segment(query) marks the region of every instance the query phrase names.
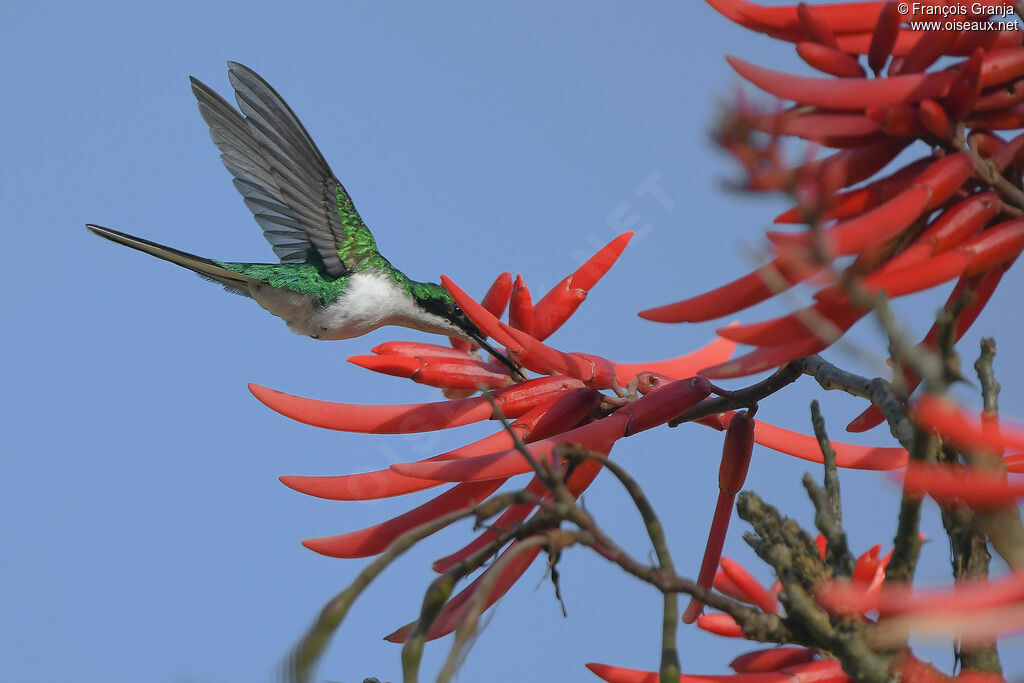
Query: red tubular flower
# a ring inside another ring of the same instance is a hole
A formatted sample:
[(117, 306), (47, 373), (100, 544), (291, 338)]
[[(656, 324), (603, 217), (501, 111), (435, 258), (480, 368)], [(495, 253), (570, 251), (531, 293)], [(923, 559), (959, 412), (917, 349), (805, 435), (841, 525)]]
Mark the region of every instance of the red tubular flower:
[[(419, 404), (368, 406), (312, 400), (253, 385), (252, 394), (274, 410), (308, 424), (337, 430), (374, 433), (413, 433), (449, 428), (498, 417), (492, 401), (503, 416), (515, 419), (509, 427), (541, 462), (551, 462), (556, 445), (575, 442), (607, 455), (616, 441), (662, 424), (693, 407), (711, 393), (709, 382), (693, 375), (701, 366), (726, 360), (735, 344), (721, 337), (691, 354), (656, 362), (618, 364), (594, 354), (562, 352), (540, 341), (562, 324), (621, 253), (632, 234), (625, 234), (607, 245), (533, 307), (521, 276), (513, 285), (507, 273), (499, 276), (481, 304), (475, 301), (445, 277), (443, 281), (469, 318), (484, 332), (503, 345), (528, 368), (545, 376), (517, 382), (504, 368), (483, 362), (464, 347), (449, 348), (420, 342), (387, 342), (372, 349), (376, 355), (352, 358), (363, 367), (448, 389), (467, 390), (490, 386), (490, 395)], [(464, 446), (414, 463), (398, 463), (385, 470), (338, 476), (287, 476), (281, 481), (299, 492), (334, 500), (363, 500), (401, 495), (453, 482), (455, 486), (401, 515), (360, 530), (304, 541), (311, 550), (334, 557), (364, 557), (382, 552), (403, 533), (454, 511), (465, 509), (493, 494), (510, 476), (528, 472), (531, 466), (514, 447), (512, 436), (503, 429)], [(536, 506), (524, 503), (509, 508), (485, 531), (466, 546), (434, 563), (440, 572), (494, 541), (501, 529), (525, 521)], [(449, 633), (462, 616), (482, 576), (447, 603), (430, 632), (431, 639)], [(486, 601), (489, 606), (510, 588), (538, 554), (536, 549), (519, 554), (515, 542), (505, 552), (516, 552), (513, 563), (506, 565)], [(565, 485), (577, 497), (598, 475), (601, 466), (589, 461), (574, 466)], [(599, 390), (628, 384), (635, 379), (642, 396), (625, 401), (619, 396), (607, 397)], [(550, 494), (536, 477), (525, 487), (542, 499)], [(509, 325), (497, 319), (511, 300)], [(725, 427), (716, 415), (702, 421), (716, 427)], [(400, 641), (408, 634), (408, 626), (389, 637)], [(594, 413), (603, 404), (603, 417)]]
[(714, 588), (720, 592), (742, 602), (759, 607), (762, 611), (772, 614), (778, 613), (779, 608), (777, 600), (777, 595), (781, 588), (774, 587), (770, 590), (766, 588), (744, 568), (738, 562), (727, 557), (721, 557), (721, 564), (722, 570), (715, 575)]
[(600, 250), (572, 274), (549, 291), (533, 308), (534, 327), (531, 333), (536, 339), (543, 341), (561, 326), (575, 311), (585, 299), (589, 291), (604, 275), (616, 261), (634, 234), (632, 231), (622, 234)]
[(934, 100), (927, 99), (922, 101), (920, 105), (920, 119), (925, 128), (934, 135), (941, 139), (950, 139), (955, 133), (955, 127), (944, 108)]
[(533, 329), (533, 320), (534, 312), (533, 305), (529, 290), (523, 281), (521, 275), (517, 275), (512, 289), (509, 313), (509, 321), (512, 327), (519, 329), (529, 334)]
[[(830, 254), (841, 255), (858, 253), (873, 243), (884, 241), (900, 233), (916, 219), (931, 199), (931, 189), (923, 186), (913, 186), (875, 209), (829, 228), (820, 236), (826, 248)], [(813, 240), (809, 233), (786, 233), (768, 232), (767, 237), (778, 246), (794, 246), (809, 247)]]
[[(487, 575), (495, 569), (493, 565), (444, 605), (427, 635), (427, 639), (436, 639), (452, 632), (467, 609), (477, 588)], [(484, 602), (488, 608), (504, 595), (525, 571), (540, 552), (539, 547), (519, 554), (512, 563), (505, 568)], [(601, 466), (593, 461), (585, 461), (577, 466), (569, 476), (566, 482), (566, 486), (572, 496), (577, 497), (591, 484), (601, 470)], [(415, 622), (411, 622), (385, 638), (392, 642), (404, 642), (414, 626)], [(515, 541), (506, 552), (516, 545)]]
[(958, 36), (958, 31), (931, 31), (925, 33), (908, 52), (897, 66), (890, 68), (890, 73), (897, 74), (906, 74), (922, 72), (930, 66), (941, 56), (949, 51)]
[(601, 389), (609, 388), (616, 379), (616, 368), (613, 362), (595, 355), (575, 353), (566, 354), (550, 347), (527, 334), (499, 321), (499, 323), (508, 335), (518, 343), (514, 355), (527, 357), (533, 360), (531, 369), (548, 374), (563, 374), (578, 379), (588, 385)]
[(936, 431), (944, 438), (965, 448), (982, 450), (1000, 454), (1007, 448), (1024, 449), (1024, 427), (1013, 426), (1002, 419), (982, 419), (981, 415), (961, 408), (950, 401), (930, 394), (925, 394), (912, 407), (912, 414), (915, 421), (922, 427)]
[(834, 48), (839, 48), (835, 34), (829, 24), (816, 8), (805, 3), (800, 3), (797, 8), (797, 16), (802, 29), (809, 39), (815, 43)]
[(488, 388), (497, 388), (511, 385), (514, 380), (503, 366), (470, 358), (464, 359), (448, 357), (423, 357), (411, 358), (395, 355), (351, 356), (348, 361), (361, 367), (382, 373), (411, 379), (415, 382), (446, 389), (476, 390), (481, 386)]
[(973, 508), (985, 509), (1015, 504), (1016, 499), (1024, 497), (1024, 481), (1010, 481), (1001, 473), (974, 470), (958, 466), (911, 462), (903, 476), (904, 486), (908, 489), (928, 494), (941, 504), (951, 504), (959, 501)]
[(927, 98), (941, 98), (947, 94), (956, 74), (950, 72), (941, 72), (895, 76), (883, 79), (842, 79), (838, 80), (790, 75), (758, 66), (736, 57), (728, 56), (727, 61), (744, 78), (760, 88), (781, 99), (794, 101), (806, 106), (812, 106), (835, 110), (862, 110), (871, 106), (917, 102)]
[[(710, 386), (705, 380), (692, 378), (674, 382), (631, 403), (607, 417), (532, 444), (530, 450), (537, 462), (551, 463), (553, 449), (560, 443), (580, 444), (599, 452), (607, 452), (618, 439), (661, 425), (685, 411), (710, 394)], [(512, 476), (527, 472), (532, 468), (517, 450), (510, 449), (465, 459), (442, 461), (424, 461), (392, 465), (393, 470), (404, 476), (441, 481), (481, 481)]]
[(834, 76), (849, 78), (862, 78), (866, 74), (856, 59), (834, 47), (814, 42), (801, 42), (796, 45), (797, 52), (804, 61), (815, 69)]
[(986, 192), (973, 195), (955, 204), (941, 214), (939, 218), (933, 221), (919, 237), (903, 252), (886, 263), (879, 271), (896, 270), (922, 261), (934, 255), (942, 254), (978, 232), (996, 216), (1000, 210), (999, 197), (993, 192)]
[[(844, 683), (851, 680), (842, 670), (840, 662), (833, 660), (824, 661), (807, 661), (791, 664), (767, 671), (747, 672), (730, 675), (682, 675), (679, 679), (680, 683), (792, 683), (796, 682), (817, 683)], [(586, 667), (603, 680), (609, 683), (659, 683), (659, 673), (593, 663), (588, 663)]]
[[(824, 462), (816, 437), (785, 429), (757, 419), (754, 430), (754, 442), (758, 444), (782, 453), (820, 464)], [(906, 450), (896, 447), (872, 447), (833, 441), (832, 445), (837, 455), (837, 465), (844, 468), (878, 470), (887, 470), (898, 469), (906, 466), (908, 457)], [(717, 423), (707, 420), (700, 421), (701, 423), (719, 430), (727, 428), (734, 415), (733, 411), (717, 416)]]
[[(455, 630), (459, 620), (469, 607), (474, 594), (485, 575), (494, 570), (492, 566), (445, 604), (428, 633), (427, 639), (431, 640), (442, 637)], [(522, 575), (540, 552), (540, 547), (529, 549), (517, 555), (511, 564), (507, 565), (486, 599), (485, 604), (488, 608), (507, 592)], [(396, 643), (404, 643), (417, 623), (412, 621), (385, 637), (385, 640)], [(510, 552), (516, 545), (514, 541), (504, 553)]]
[[(965, 290), (970, 289), (975, 292), (971, 301), (959, 316), (953, 341), (959, 341), (976, 319), (990, 299), (1008, 266), (1007, 265), (988, 272), (983, 275), (969, 276), (961, 276), (947, 300), (946, 306), (951, 306), (958, 301)], [(879, 409), (872, 405), (847, 425), (847, 430), (853, 432), (862, 432), (874, 427), (884, 421), (884, 417)], [(922, 381), (908, 369), (904, 369), (903, 378), (907, 393), (912, 393)], [(934, 348), (938, 334), (938, 324), (934, 324), (920, 344), (927, 348)]]
[[(497, 418), (487, 398), (477, 397), (429, 403), (397, 405), (370, 405), (337, 403), (303, 398), (250, 383), (250, 390), (258, 400), (281, 414), (309, 425), (342, 431), (384, 434), (400, 434), (439, 430)], [(539, 405), (548, 403), (569, 390), (582, 387), (583, 383), (572, 378), (557, 377), (540, 377), (493, 391), (491, 396), (506, 418), (518, 418)]]
[(798, 111), (787, 111), (781, 113), (756, 117), (750, 121), (751, 127), (762, 132), (779, 135), (789, 135), (830, 147), (847, 147), (850, 140), (861, 139), (873, 136), (883, 129), (880, 122), (871, 117), (858, 114), (828, 113), (815, 114)]
[(707, 614), (697, 617), (696, 624), (701, 629), (720, 636), (735, 638), (745, 638), (742, 629), (731, 615), (720, 613)]
[[(919, 109), (909, 105), (898, 105), (870, 106), (865, 109), (865, 115), (878, 125), (880, 131), (889, 136), (907, 138), (919, 137), (926, 133), (926, 129), (922, 121)], [(926, 102), (931, 100), (922, 100)]]
[(707, 345), (689, 354), (666, 360), (641, 363), (616, 363), (616, 375), (620, 385), (626, 385), (634, 378), (644, 372), (653, 372), (673, 378), (682, 378), (696, 375), (702, 368), (725, 361), (732, 353), (736, 344), (730, 340), (718, 337)]
[[(826, 256), (857, 255), (846, 275), (856, 275), (867, 289), (893, 297), (918, 291), (954, 278), (977, 287), (972, 278), (999, 272), (1024, 249), (1024, 219), (998, 220), (1004, 206), (995, 192), (984, 192), (991, 168), (1014, 176), (1024, 170), (1024, 138), (1006, 142), (986, 130), (962, 132), (963, 128), (1024, 127), (1024, 104), (1010, 85), (1024, 76), (1024, 50), (1021, 30), (911, 32), (900, 27), (914, 16), (900, 14), (894, 4), (866, 2), (819, 6), (764, 7), (740, 0), (707, 0), (717, 11), (744, 27), (796, 44), (798, 52), (809, 64), (835, 78), (806, 77), (778, 72), (729, 56), (728, 61), (745, 80), (795, 106), (770, 115), (753, 115), (742, 104), (734, 116), (740, 125), (726, 127), (720, 142), (748, 168), (750, 187), (785, 189), (800, 197), (800, 205), (778, 217), (777, 222), (814, 222), (817, 232), (767, 233), (774, 246), (773, 261), (762, 269), (707, 294), (640, 312), (642, 317), (661, 322), (703, 321), (742, 310), (810, 277), (819, 268), (811, 247), (821, 246)], [(826, 286), (807, 310), (775, 320), (718, 331), (722, 336), (759, 347), (742, 356), (707, 366), (700, 374), (713, 378), (731, 378), (770, 370), (796, 358), (826, 349), (868, 311), (847, 300), (838, 286)], [(790, 135), (844, 149), (831, 157), (791, 169), (779, 160), (779, 137)], [(913, 162), (856, 190), (839, 191), (880, 171), (914, 138), (943, 143), (946, 153)], [(762, 149), (738, 132), (746, 128), (764, 131), (774, 138)], [(988, 299), (980, 295), (956, 332), (962, 335)], [(881, 415), (873, 410), (850, 426), (858, 431), (878, 423)], [(962, 151), (954, 135), (976, 137), (975, 156)], [(947, 68), (929, 71), (940, 57), (966, 57)], [(864, 54), (876, 78), (865, 78), (856, 56)]]
[[(536, 506), (532, 504), (524, 503), (509, 507), (505, 512), (489, 525), (488, 529), (480, 534), (471, 542), (456, 552), (437, 560), (433, 564), (434, 571), (439, 573), (445, 571), (495, 540), (501, 531), (511, 528), (525, 520)], [(541, 498), (550, 497), (550, 492), (540, 479), (534, 476), (524, 489)]]
[[(825, 220), (850, 218), (861, 214), (903, 191), (918, 177), (931, 162), (931, 158), (927, 157), (915, 161), (890, 174), (856, 190), (837, 193), (832, 197), (821, 218)], [(802, 206), (797, 206), (777, 216), (773, 222), (780, 223), (804, 223), (811, 219)], [(908, 140), (899, 140), (905, 147)], [(858, 181), (846, 182), (847, 186)]]
[(378, 345), (371, 350), (374, 354), (383, 355), (392, 355), (413, 358), (451, 358), (463, 360), (471, 360), (475, 357), (466, 349), (451, 348), (423, 342), (401, 341), (389, 341)]
[(746, 602), (749, 604), (753, 604), (750, 597), (735, 584), (724, 571), (718, 570), (715, 574), (712, 585), (715, 590), (727, 596), (742, 602)]
[(881, 544), (877, 544), (863, 554), (856, 561), (852, 577), (854, 581), (864, 582), (872, 580), (880, 563), (878, 557), (881, 548)]
[(489, 403), (482, 397), (432, 403), (374, 406), (321, 401), (299, 397), (254, 384), (249, 384), (249, 389), (257, 399), (269, 407), (285, 416), (313, 426), (343, 431), (386, 434), (414, 433), (455, 427), (488, 419), (493, 412)]
[[(765, 33), (803, 30), (798, 6), (776, 7), (766, 7), (742, 0), (714, 0), (708, 3), (729, 19), (749, 29)], [(881, 2), (860, 2), (815, 7), (815, 11), (832, 29), (837, 34), (845, 34), (869, 32), (875, 27), (875, 19), (885, 3)], [(903, 19), (914, 18), (910, 14)]]
[(800, 647), (780, 647), (753, 651), (737, 657), (730, 662), (730, 668), (739, 673), (757, 673), (780, 670), (787, 667), (812, 661), (816, 652), (812, 649)]
[(807, 279), (819, 272), (820, 268), (808, 265), (803, 260), (780, 256), (758, 270), (728, 284), (706, 293), (680, 302), (641, 311), (639, 317), (658, 322), (699, 322), (722, 317), (754, 305), (769, 298), (778, 292)]
[(928, 590), (916, 590), (903, 586), (884, 586), (874, 595), (865, 594), (858, 586), (849, 583), (833, 581), (823, 585), (816, 594), (817, 602), (831, 612), (855, 611), (862, 613), (876, 610), (888, 617), (906, 614), (923, 615), (979, 615), (986, 611), (1024, 603), (1024, 574), (1010, 574), (997, 580), (962, 581), (952, 588)]
[(1024, 474), (1024, 452), (1016, 454), (1005, 456), (1003, 460), (1008, 472), (1016, 474)]
[[(763, 346), (776, 346), (791, 343), (795, 338), (811, 336), (818, 339), (824, 348), (834, 337), (846, 331), (870, 310), (850, 301), (841, 287), (833, 286), (818, 292), (815, 304), (801, 311), (772, 320), (746, 325), (723, 328), (716, 332), (722, 336), (740, 343)], [(862, 282), (863, 289), (872, 293), (884, 291), (891, 299), (933, 287), (957, 277), (970, 261), (970, 255), (960, 252), (950, 252), (901, 268), (880, 268)]]
[(751, 457), (755, 427), (751, 410), (733, 415), (728, 426), (719, 473), (719, 487), (721, 492), (729, 496), (735, 496), (742, 488), (745, 481)]
[[(852, 582), (834, 582), (828, 587), (840, 592), (845, 603), (837, 603), (836, 610), (863, 613), (877, 609), (879, 593), (883, 586), (885, 571), (892, 553), (881, 559), (877, 558), (881, 546), (875, 546), (860, 556), (855, 563), (855, 570)], [(768, 613), (778, 613), (777, 596), (783, 586), (777, 581), (769, 591), (737, 562), (728, 558), (722, 558), (721, 563), (723, 570), (715, 576), (714, 589), (732, 598), (758, 607)], [(744, 637), (739, 627), (730, 616), (723, 614), (710, 614), (697, 619), (697, 625), (705, 630), (728, 637)], [(815, 540), (823, 562), (827, 551), (827, 542), (821, 534)]]
[(893, 674), (899, 680), (914, 683), (945, 683), (951, 680), (959, 681), (963, 683), (1005, 683), (1005, 679), (1001, 675), (969, 669), (963, 670), (956, 676), (951, 678), (942, 674), (929, 664), (921, 661), (907, 651), (898, 656), (892, 667)]
[(774, 614), (777, 610), (777, 599), (749, 573), (740, 564), (724, 556), (721, 561), (722, 569), (738, 589), (748, 597), (748, 601), (756, 605), (766, 612)]
[(877, 77), (880, 73), (893, 50), (900, 32), (901, 17), (898, 11), (898, 6), (891, 3), (885, 3), (879, 13), (874, 29), (868, 51), (868, 64)]
[[(698, 575), (697, 584), (704, 588), (710, 588), (715, 577), (731, 516), (734, 499), (744, 483), (752, 452), (754, 435), (754, 422), (749, 410), (735, 415), (730, 420), (726, 433), (719, 473), (719, 494), (702, 563)], [(683, 623), (692, 623), (701, 612), (704, 603), (692, 598), (682, 617)], [(736, 583), (730, 573), (731, 582)]]
[[(895, 6), (887, 10), (887, 2), (852, 2), (829, 5), (815, 6), (815, 11), (834, 33), (838, 49), (851, 54), (870, 54), (872, 69), (879, 72), (889, 54), (899, 57), (907, 56), (921, 40), (920, 32), (900, 29), (900, 22), (931, 18), (926, 14), (899, 14)], [(741, 0), (708, 0), (709, 4), (729, 19), (751, 30), (764, 33), (774, 38), (796, 43), (810, 37), (801, 19), (799, 6), (777, 7), (765, 7)], [(1009, 29), (997, 32), (981, 31), (965, 31), (957, 37), (944, 53), (951, 56), (968, 56), (974, 48), (983, 45), (990, 49), (1021, 45), (1021, 29)]]
[[(284, 484), (302, 493), (334, 500), (366, 500), (401, 495), (437, 486), (441, 482), (403, 476), (389, 469), (374, 472), (339, 476), (288, 476), (280, 478)], [(584, 388), (583, 392), (590, 392), (589, 397), (581, 396), (582, 392), (572, 392), (534, 407), (512, 423), (511, 427), (525, 442), (543, 438), (575, 424), (589, 411), (600, 397), (595, 391)], [(510, 448), (513, 443), (511, 436), (503, 430), (465, 446), (428, 459), (434, 461), (468, 458)]]
[(729, 343), (710, 344), (700, 352), (668, 360), (643, 363), (616, 364), (611, 361), (589, 354), (566, 354), (545, 345), (538, 340), (501, 322), (478, 304), (451, 280), (442, 274), (441, 281), (459, 305), (480, 329), (507, 347), (513, 357), (519, 359), (528, 369), (546, 374), (556, 370), (603, 388), (609, 387), (613, 379), (625, 385), (641, 370), (650, 370), (681, 377), (693, 375), (685, 372), (712, 358), (728, 357), (733, 347)]
[(339, 535), (304, 540), (303, 545), (313, 551), (330, 557), (345, 558), (367, 557), (381, 553), (396, 539), (406, 532), (428, 522), (486, 499), (506, 481), (499, 479), (490, 481), (463, 483), (458, 485), (416, 508), (394, 518), (367, 528)]
[(481, 301), (481, 305), (493, 315), (497, 317), (502, 316), (509, 303), (513, 285), (510, 273), (505, 272), (498, 276)]

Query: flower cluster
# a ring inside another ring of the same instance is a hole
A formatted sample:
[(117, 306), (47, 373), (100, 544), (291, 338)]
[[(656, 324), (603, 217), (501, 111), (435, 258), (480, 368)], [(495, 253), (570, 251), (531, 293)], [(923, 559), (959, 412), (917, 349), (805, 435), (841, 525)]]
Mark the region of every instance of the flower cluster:
[[(472, 558), (495, 561), (469, 585), (442, 605), (423, 638), (450, 634), (473, 610), (486, 609), (506, 593), (544, 548), (502, 533), (528, 524), (555, 495), (544, 474), (558, 472), (571, 499), (580, 496), (602, 470), (601, 460), (568, 463), (559, 447), (573, 443), (607, 457), (619, 440), (680, 418), (725, 432), (717, 504), (695, 592), (710, 603), (710, 589), (784, 620), (778, 581), (769, 589), (721, 552), (736, 495), (743, 488), (753, 443), (813, 462), (826, 462), (820, 437), (801, 434), (755, 419), (756, 400), (721, 408), (725, 393), (710, 382), (774, 369), (827, 348), (883, 299), (903, 296), (956, 280), (945, 306), (956, 317), (951, 336), (958, 341), (982, 311), (1006, 271), (1024, 248), (1024, 135), (1005, 140), (994, 131), (1024, 127), (1024, 49), (1020, 29), (911, 32), (894, 2), (764, 8), (742, 0), (707, 0), (722, 15), (747, 28), (796, 45), (799, 56), (828, 79), (782, 74), (730, 56), (729, 62), (744, 79), (792, 105), (765, 115), (741, 101), (716, 137), (744, 165), (749, 190), (787, 192), (796, 203), (775, 222), (807, 225), (799, 232), (768, 232), (771, 260), (755, 272), (699, 296), (641, 312), (643, 318), (668, 323), (710, 320), (741, 311), (802, 282), (818, 286), (812, 306), (774, 320), (721, 327), (716, 340), (688, 355), (661, 361), (622, 363), (591, 353), (560, 351), (544, 341), (570, 318), (626, 248), (631, 232), (614, 239), (535, 303), (522, 275), (501, 274), (479, 302), (445, 276), (441, 281), (465, 314), (523, 373), (480, 359), (466, 342), (452, 339), (451, 347), (394, 340), (348, 360), (364, 368), (441, 388), (447, 401), (373, 406), (307, 399), (251, 384), (252, 393), (272, 410), (312, 426), (351, 432), (405, 435), (500, 419), (507, 427), (449, 452), (371, 472), (330, 476), (285, 476), (281, 482), (301, 493), (337, 501), (373, 500), (451, 485), (427, 503), (365, 529), (303, 541), (313, 551), (339, 559), (380, 555), (410, 531), (433, 524), (435, 531), (496, 492), (514, 476), (533, 474), (521, 488), (530, 496), (507, 506), (478, 537), (433, 564), (442, 573)], [(996, 470), (910, 460), (907, 450), (831, 442), (836, 467), (899, 471), (906, 492), (931, 496), (941, 505), (981, 510), (1012, 506), (1024, 493), (1024, 486), (1005, 473), (1024, 473), (1024, 431), (927, 394), (907, 408), (919, 430), (968, 451), (984, 452)], [(860, 620), (874, 627), (946, 624), (951, 634), (984, 638), (1024, 625), (1020, 574), (985, 585), (962, 584), (942, 593), (916, 595), (885, 583), (888, 560), (877, 545), (854, 560), (846, 578), (819, 582), (813, 597), (832, 614)], [(681, 680), (850, 680), (839, 662), (803, 646), (754, 651), (732, 661), (735, 676), (684, 676)], [(729, 613), (702, 614), (702, 600), (692, 599), (682, 620), (723, 636), (745, 638), (743, 626)], [(783, 159), (784, 139), (796, 138), (839, 151), (794, 167)], [(590, 663), (590, 669), (606, 681), (659, 681), (659, 674)], [(910, 680), (930, 680), (933, 670), (905, 652), (892, 668)], [(913, 366), (898, 364), (896, 387), (906, 397), (923, 381)], [(874, 404), (847, 426), (850, 431), (867, 430), (886, 419)], [(920, 343), (925, 350), (938, 347), (942, 330), (937, 322)], [(387, 636), (397, 643), (411, 639), (415, 621)], [(916, 140), (932, 148), (920, 158), (905, 157)], [(966, 635), (961, 624), (968, 613), (979, 627)], [(756, 349), (732, 359), (737, 342)], [(828, 548), (819, 537), (822, 562)]]
[[(532, 466), (516, 448), (515, 437), (524, 443), (538, 462), (551, 463), (557, 444), (581, 444), (595, 452), (607, 455), (617, 440), (663, 424), (698, 405), (712, 393), (712, 384), (696, 375), (701, 369), (722, 362), (732, 353), (734, 342), (720, 338), (688, 355), (661, 361), (620, 364), (592, 354), (560, 352), (541, 341), (564, 323), (626, 247), (630, 233), (613, 240), (534, 305), (521, 277), (500, 276), (479, 303), (446, 278), (442, 279), (466, 314), (487, 334), (505, 345), (510, 357), (540, 376), (518, 382), (503, 365), (479, 360), (471, 351), (416, 342), (387, 342), (372, 349), (376, 355), (352, 357), (350, 361), (369, 369), (438, 387), (459, 397), (439, 402), (397, 405), (369, 405), (338, 403), (299, 397), (253, 384), (250, 391), (267, 406), (288, 417), (313, 426), (342, 431), (383, 434), (403, 434), (439, 430), (502, 417), (513, 420), (508, 427), (462, 447), (415, 462), (393, 464), (386, 470), (335, 476), (283, 476), (280, 481), (296, 491), (329, 500), (352, 501), (392, 497), (449, 484), (456, 485), (406, 513), (364, 529), (303, 541), (306, 548), (336, 558), (356, 558), (382, 554), (401, 534), (487, 498), (513, 476), (530, 473)], [(711, 533), (721, 548), (734, 494), (742, 487), (752, 441), (783, 453), (820, 463), (823, 456), (814, 438), (730, 411), (698, 420), (701, 424), (733, 434), (745, 422), (747, 443), (736, 457), (728, 435), (722, 475), (723, 497)], [(886, 470), (906, 466), (907, 452), (901, 448), (882, 448), (836, 443), (840, 467)], [(513, 505), (473, 541), (433, 565), (440, 573), (497, 539), (499, 530), (511, 528), (527, 519), (535, 508), (530, 504)], [(447, 604), (428, 636), (435, 639), (452, 631), (480, 582), (487, 580), (488, 570)], [(486, 604), (493, 604), (515, 583), (541, 551), (539, 547), (518, 555), (492, 589)], [(601, 467), (590, 462), (575, 469), (566, 483), (573, 496), (579, 496), (596, 477)], [(536, 475), (524, 487), (541, 498), (550, 494)], [(401, 642), (410, 629), (405, 627), (388, 637)], [(464, 396), (481, 388), (491, 389), (486, 396)], [(498, 320), (508, 308), (508, 324)], [(707, 565), (717, 567), (717, 557)]]
[[(799, 681), (833, 681), (840, 683), (853, 680), (845, 674), (839, 661), (819, 657), (815, 649), (804, 647), (782, 647), (755, 650), (736, 657), (729, 665), (736, 673), (731, 675), (683, 675), (679, 681), (716, 681), (742, 683), (794, 680)], [(780, 612), (777, 596), (784, 589), (778, 580), (768, 589), (737, 562), (727, 557), (721, 557), (721, 567), (714, 576), (713, 585), (715, 590), (734, 599), (754, 606), (769, 614), (776, 614)], [(879, 559), (880, 545), (876, 545), (857, 559), (853, 575), (856, 596), (878, 598), (891, 554)], [(591, 663), (587, 667), (608, 683), (656, 683), (659, 679), (659, 673)], [(741, 626), (728, 614), (714, 613), (701, 616), (695, 620), (698, 627), (723, 637), (745, 638)], [(821, 558), (825, 560), (826, 540), (819, 535), (817, 543)]]
[[(1024, 127), (1024, 49), (1020, 29), (916, 32), (902, 25), (915, 17), (899, 14), (897, 3), (863, 2), (821, 6), (763, 7), (740, 0), (708, 0), (715, 9), (741, 26), (794, 44), (803, 61), (833, 78), (816, 78), (779, 73), (730, 56), (727, 60), (746, 81), (792, 105), (772, 114), (758, 115), (742, 102), (719, 133), (719, 142), (745, 165), (751, 189), (788, 191), (798, 204), (775, 219), (779, 224), (808, 224), (802, 232), (767, 232), (773, 259), (753, 273), (702, 295), (642, 312), (642, 317), (661, 322), (706, 321), (740, 311), (815, 276), (826, 281), (810, 307), (777, 319), (717, 330), (720, 336), (757, 347), (754, 351), (705, 370), (710, 379), (754, 374), (826, 348), (870, 310), (871, 295), (902, 296), (957, 279), (948, 306), (970, 293), (971, 301), (961, 312), (955, 335), (962, 336), (981, 312), (1006, 269), (1024, 248), (1024, 195), (1018, 186), (1024, 163), (1024, 134), (1007, 141), (993, 131)], [(798, 138), (840, 151), (791, 169), (782, 158), (782, 138)], [(932, 147), (932, 151), (888, 171), (887, 166), (919, 139)], [(878, 409), (870, 408), (850, 424), (851, 431), (863, 431), (883, 421)], [(838, 256), (855, 257), (841, 274), (821, 271)], [(750, 130), (768, 133), (772, 139), (761, 147), (749, 140)], [(926, 71), (942, 58), (960, 58), (944, 68)], [(933, 328), (921, 343), (934, 347), (937, 333)], [(920, 380), (907, 370), (908, 393)], [(849, 283), (855, 281), (862, 296), (851, 294)], [(876, 77), (867, 78), (861, 57)]]

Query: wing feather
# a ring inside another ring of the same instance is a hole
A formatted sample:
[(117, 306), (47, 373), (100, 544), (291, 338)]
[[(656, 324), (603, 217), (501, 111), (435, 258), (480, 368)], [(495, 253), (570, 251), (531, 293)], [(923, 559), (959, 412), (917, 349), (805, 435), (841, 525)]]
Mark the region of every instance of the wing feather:
[(237, 110), (202, 82), (191, 79), (200, 112), (210, 129), (211, 138), (220, 151), (222, 162), (234, 178), (234, 183), (278, 257), (285, 263), (306, 262), (310, 248), (318, 253), (329, 275), (339, 277), (359, 269), (369, 246), (375, 251), (373, 239), (347, 194), (302, 124), (285, 102), (263, 79), (246, 67), (229, 61), (229, 79), (236, 93)]

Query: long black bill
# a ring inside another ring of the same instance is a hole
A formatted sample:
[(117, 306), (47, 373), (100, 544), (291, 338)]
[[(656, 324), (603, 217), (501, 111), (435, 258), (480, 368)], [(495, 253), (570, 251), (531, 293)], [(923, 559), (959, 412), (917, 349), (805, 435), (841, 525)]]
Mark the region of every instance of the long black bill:
[(483, 334), (473, 329), (469, 334), (475, 343), (491, 355), (496, 360), (509, 369), (512, 376), (518, 380), (523, 381), (527, 380), (519, 365), (497, 350), (487, 341)]

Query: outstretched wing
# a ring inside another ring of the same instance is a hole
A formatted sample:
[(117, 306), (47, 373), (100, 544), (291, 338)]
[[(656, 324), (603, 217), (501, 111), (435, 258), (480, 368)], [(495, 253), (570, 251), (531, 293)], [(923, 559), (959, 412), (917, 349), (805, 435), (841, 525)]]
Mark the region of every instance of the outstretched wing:
[(311, 247), (319, 255), (329, 276), (339, 277), (359, 270), (365, 257), (376, 252), (375, 242), (344, 188), (335, 176), (302, 124), (281, 97), (257, 74), (243, 65), (229, 61), (229, 79), (235, 90), (238, 111), (206, 85), (194, 78), (190, 79), (202, 116), (209, 126), (212, 139), (221, 152), (221, 160), (234, 177), (234, 183), (282, 263), (301, 263), (306, 261)]

